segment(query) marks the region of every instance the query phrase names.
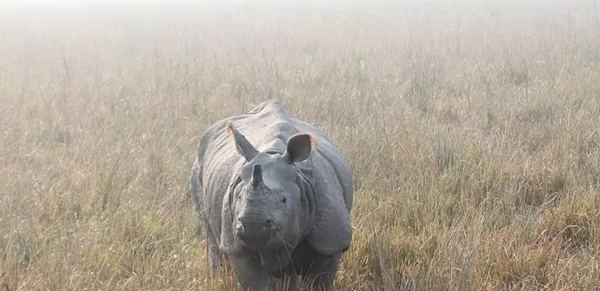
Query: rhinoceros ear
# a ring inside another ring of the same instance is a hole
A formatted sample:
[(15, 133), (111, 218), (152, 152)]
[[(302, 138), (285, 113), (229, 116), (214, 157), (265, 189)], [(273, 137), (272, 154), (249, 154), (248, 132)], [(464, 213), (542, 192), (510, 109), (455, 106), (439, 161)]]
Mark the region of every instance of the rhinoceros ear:
[(311, 150), (314, 150), (316, 148), (316, 144), (315, 140), (313, 136), (307, 133), (299, 133), (294, 135), (288, 139), (287, 149), (284, 155), (284, 159), (291, 163), (300, 162), (304, 160), (309, 157)]
[(244, 156), (247, 161), (251, 161), (258, 153), (255, 147), (238, 131), (234, 128), (232, 123), (228, 122), (226, 129), (227, 132), (233, 134), (235, 143), (236, 149), (240, 155)]

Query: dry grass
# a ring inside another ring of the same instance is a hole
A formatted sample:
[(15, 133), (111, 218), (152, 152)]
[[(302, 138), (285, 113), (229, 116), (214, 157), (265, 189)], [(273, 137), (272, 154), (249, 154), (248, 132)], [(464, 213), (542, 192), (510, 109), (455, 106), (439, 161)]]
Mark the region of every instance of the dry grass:
[(225, 274), (209, 277), (201, 232), (188, 193), (188, 178), (199, 136), (209, 124), (268, 98), (281, 98), (290, 112), (322, 127), (335, 140), (352, 164), (356, 182), (353, 245), (344, 257), (336, 285), (336, 290), (600, 290), (600, 24), (596, 2), (531, 1), (523, 4), (486, 1), (475, 4), (419, 4), (415, 2), (384, 7), (356, 4), (345, 7), (277, 4), (266, 10), (260, 4), (164, 6), (0, 8), (0, 290), (229, 290), (230, 277)]

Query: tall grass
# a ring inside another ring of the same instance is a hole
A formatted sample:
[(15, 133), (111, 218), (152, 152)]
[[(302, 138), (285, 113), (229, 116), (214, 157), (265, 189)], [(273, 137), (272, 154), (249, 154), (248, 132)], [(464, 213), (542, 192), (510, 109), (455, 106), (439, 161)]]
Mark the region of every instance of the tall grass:
[(291, 113), (323, 128), (340, 147), (354, 171), (356, 192), (352, 217), (354, 229), (353, 247), (345, 254), (335, 287), (342, 290), (600, 290), (600, 35), (599, 8), (594, 1), (571, 3), (567, 1), (421, 3), (417, 1), (369, 5), (356, 1), (343, 7), (339, 4), (232, 4), (20, 6), (0, 8), (0, 290), (230, 290), (231, 277), (226, 271), (210, 277), (204, 252), (205, 244), (188, 191), (189, 173), (201, 132), (210, 124), (269, 98), (281, 99)]

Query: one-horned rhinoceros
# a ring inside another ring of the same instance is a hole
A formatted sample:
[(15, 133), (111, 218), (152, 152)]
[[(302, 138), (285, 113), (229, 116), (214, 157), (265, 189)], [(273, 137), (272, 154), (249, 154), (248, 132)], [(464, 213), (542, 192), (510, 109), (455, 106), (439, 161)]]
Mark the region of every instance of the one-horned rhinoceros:
[(350, 215), (353, 199), (353, 177), (347, 162), (329, 138), (315, 126), (289, 115), (279, 102), (271, 100), (258, 105), (245, 114), (236, 115), (211, 125), (202, 135), (193, 168), (190, 184), (191, 194), (204, 229), (209, 250), (211, 272), (221, 265), (221, 253), (225, 254), (236, 277), (244, 290), (276, 290), (281, 287), (282, 278), (288, 278), (295, 283), (297, 276), (301, 276), (303, 285), (315, 290), (329, 290), (337, 272), (341, 254), (349, 248), (352, 236)]

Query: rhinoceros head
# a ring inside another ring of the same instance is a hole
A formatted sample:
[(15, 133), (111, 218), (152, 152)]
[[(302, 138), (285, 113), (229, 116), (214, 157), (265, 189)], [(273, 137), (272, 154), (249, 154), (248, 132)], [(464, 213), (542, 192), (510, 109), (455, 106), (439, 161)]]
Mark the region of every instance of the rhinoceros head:
[[(232, 239), (252, 249), (269, 249), (283, 246), (294, 247), (305, 232), (309, 218), (311, 200), (302, 192), (298, 169), (295, 164), (308, 158), (314, 147), (314, 139), (310, 134), (300, 133), (289, 138), (287, 142), (287, 148), (284, 153), (270, 152), (260, 152), (239, 132), (229, 123), (227, 130), (233, 134), (236, 148), (239, 154), (244, 157), (245, 162), (241, 169), (238, 182), (231, 191), (230, 203), (231, 221), (223, 221), (223, 223), (231, 223), (231, 234), (223, 234), (225, 240)], [(235, 242), (225, 242), (225, 244), (235, 245)]]

